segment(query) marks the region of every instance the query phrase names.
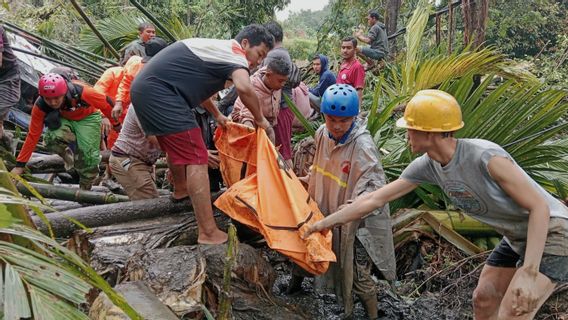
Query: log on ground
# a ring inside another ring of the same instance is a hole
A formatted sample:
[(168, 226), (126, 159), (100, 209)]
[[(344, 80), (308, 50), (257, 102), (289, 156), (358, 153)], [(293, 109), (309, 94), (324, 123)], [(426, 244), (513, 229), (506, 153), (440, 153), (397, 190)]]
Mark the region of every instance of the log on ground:
[[(42, 184), (29, 182), (29, 183), (42, 197), (52, 199), (72, 201), (83, 203), (96, 204), (105, 204), (130, 201), (127, 196), (117, 195), (111, 192), (104, 192), (88, 191), (77, 188), (64, 187), (57, 185)], [(17, 186), (19, 192), (26, 196), (34, 196), (32, 192), (27, 187), (20, 183)]]
[[(96, 227), (105, 226), (137, 220), (154, 218), (177, 214), (191, 211), (192, 207), (189, 201), (181, 203), (174, 203), (168, 198), (157, 198), (153, 199), (149, 199), (94, 206), (74, 209), (66, 211), (51, 213), (47, 215), (53, 231), (57, 237), (67, 238), (75, 231), (81, 228), (69, 220), (69, 218), (75, 219), (87, 227), (91, 228)], [(43, 221), (36, 216), (33, 219), (40, 231), (47, 234), (47, 227)], [(223, 191), (211, 195), (212, 201), (221, 195)]]

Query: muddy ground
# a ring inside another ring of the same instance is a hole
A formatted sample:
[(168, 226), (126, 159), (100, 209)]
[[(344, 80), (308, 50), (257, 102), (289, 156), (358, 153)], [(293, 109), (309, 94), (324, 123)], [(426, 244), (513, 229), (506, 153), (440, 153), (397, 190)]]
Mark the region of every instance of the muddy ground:
[[(452, 246), (443, 242), (424, 241), (419, 245), (420, 249), (416, 251), (417, 243), (412, 244), (413, 248), (402, 248), (396, 252), (417, 252), (416, 256), (407, 262), (398, 257), (398, 272), (413, 265), (416, 269), (401, 275), (395, 285), (396, 293), (391, 290), (391, 286), (384, 280), (378, 280), (378, 307), (381, 320), (426, 320), (435, 319), (458, 320), (473, 319), (471, 296), (476, 284), (487, 253), (472, 257), (467, 257)], [(286, 259), (273, 251), (265, 248), (262, 253), (271, 262), (277, 273), (277, 279), (271, 291), (276, 297), (296, 310), (298, 315), (306, 319), (315, 319), (338, 320), (342, 319), (342, 309), (336, 302), (334, 294), (318, 294), (313, 290), (312, 279), (304, 279), (302, 293), (292, 297), (285, 295), (287, 285), (290, 278), (289, 273), (290, 266)], [(542, 308), (535, 319), (544, 320), (568, 320), (568, 284), (560, 287)], [(354, 319), (367, 319), (362, 303), (356, 302)], [(279, 319), (276, 314), (273, 319)]]

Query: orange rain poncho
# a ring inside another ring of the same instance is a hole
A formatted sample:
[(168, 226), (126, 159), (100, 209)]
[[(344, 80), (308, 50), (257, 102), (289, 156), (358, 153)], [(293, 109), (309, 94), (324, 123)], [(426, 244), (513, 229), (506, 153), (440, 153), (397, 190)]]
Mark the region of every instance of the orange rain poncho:
[(262, 234), (270, 247), (289, 257), (291, 260), (310, 273), (319, 275), (327, 271), (330, 262), (336, 262), (335, 256), (331, 248), (331, 231), (326, 234), (314, 233), (304, 240), (300, 236), (308, 226), (324, 218), (314, 200), (309, 195), (291, 169), (287, 168), (268, 138), (264, 130), (260, 129), (256, 133), (253, 129), (234, 123), (228, 123), (226, 128), (217, 130), (215, 139), (221, 160), (221, 171), (226, 182), (231, 187), (214, 203), (218, 208), (234, 219), (252, 228)]

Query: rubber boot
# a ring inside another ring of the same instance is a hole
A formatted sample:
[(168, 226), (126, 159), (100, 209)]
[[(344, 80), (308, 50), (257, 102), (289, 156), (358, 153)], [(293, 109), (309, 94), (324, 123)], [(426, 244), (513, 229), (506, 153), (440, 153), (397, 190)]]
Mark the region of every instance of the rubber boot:
[(287, 295), (296, 295), (302, 291), (302, 285), (301, 287), (304, 278), (303, 276), (295, 275), (293, 274), (291, 278), (287, 289), (286, 292)]
[(370, 295), (366, 296), (360, 297), (361, 300), (369, 318), (369, 319), (373, 320), (378, 319), (378, 316), (377, 299), (376, 295)]

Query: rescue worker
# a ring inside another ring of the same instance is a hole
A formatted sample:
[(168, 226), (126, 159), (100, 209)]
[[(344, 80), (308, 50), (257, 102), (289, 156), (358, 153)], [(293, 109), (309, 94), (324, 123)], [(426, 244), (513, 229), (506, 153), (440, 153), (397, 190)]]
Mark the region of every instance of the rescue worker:
[[(41, 77), (38, 85), (40, 97), (36, 101), (31, 114), (30, 128), (22, 148), (17, 158), (17, 164), (12, 173), (21, 175), (39, 140), (45, 124), (48, 128), (43, 140), (48, 148), (70, 162), (74, 162), (74, 167), (80, 176), (80, 189), (89, 190), (98, 173), (98, 165), (100, 161), (101, 117), (99, 110), (110, 120), (113, 104), (112, 100), (92, 87), (78, 80), (68, 81), (58, 74), (48, 73)], [(119, 121), (111, 120), (114, 131), (120, 131), (120, 125)]]
[[(336, 84), (329, 87), (323, 94), (321, 108), (326, 123), (317, 130), (315, 137), (316, 152), (310, 175), (302, 179), (308, 182), (308, 192), (317, 203), (322, 213), (328, 216), (362, 195), (373, 191), (384, 186), (386, 182), (378, 151), (368, 130), (366, 118), (359, 117), (359, 98), (356, 90), (351, 86), (343, 84)], [(371, 275), (371, 268), (374, 263), (388, 281), (396, 278), (394, 252), (389, 207), (386, 205), (373, 211), (364, 219), (351, 222), (333, 230), (333, 248), (338, 261), (332, 264), (326, 274), (315, 279), (316, 290), (334, 292), (344, 306), (345, 317), (352, 317), (353, 309), (352, 293), (356, 294), (363, 303), (370, 319), (378, 318), (376, 287)], [(300, 288), (302, 277), (294, 274), (291, 281), (288, 292), (294, 292)]]
[(532, 319), (559, 283), (568, 281), (568, 208), (546, 191), (524, 172), (504, 149), (492, 142), (480, 139), (455, 139), (453, 133), (464, 126), (460, 107), (454, 96), (439, 90), (424, 90), (418, 92), (408, 103), (403, 117), (397, 121), (397, 126), (407, 129), (409, 143), (412, 153), (425, 153), (413, 161), (402, 173), (399, 179), (371, 193), (362, 196), (346, 207), (311, 226), (305, 235), (354, 221), (358, 221), (369, 213), (414, 190), (422, 183), (438, 184), (455, 206), (474, 218), (495, 228), (503, 237), (501, 243), (492, 251), (483, 268), (473, 298), (475, 319)]
[[(109, 97), (114, 101), (116, 101), (116, 96), (118, 91), (118, 87), (124, 75), (123, 67), (118, 66), (109, 68), (104, 72), (94, 86), (95, 89)], [(112, 131), (108, 133), (106, 141), (106, 148), (111, 149), (115, 142), (118, 137), (118, 133), (116, 131)], [(122, 124), (121, 120), (118, 121)]]
[(258, 100), (249, 79), (249, 69), (255, 68), (264, 58), (273, 45), (273, 38), (263, 26), (253, 24), (246, 27), (232, 40), (224, 40), (193, 38), (179, 41), (169, 46), (147, 64), (134, 80), (131, 89), (131, 99), (142, 128), (147, 136), (156, 135), (161, 149), (167, 153), (169, 167), (172, 171), (173, 179), (183, 180), (186, 185), (194, 208), (199, 230), (198, 242), (202, 244), (219, 244), (227, 241), (227, 234), (218, 228), (214, 219), (209, 188), (203, 185), (203, 181), (209, 181), (207, 169), (208, 154), (193, 112), (194, 107), (200, 105), (207, 109), (222, 127), (229, 118), (221, 114), (210, 98), (225, 86), (229, 79), (234, 84), (240, 97), (253, 114), (257, 126), (269, 129), (269, 125), (260, 108)]
[(112, 111), (113, 117), (122, 123), (131, 102), (130, 93), (132, 82), (148, 61), (168, 45), (166, 41), (159, 37), (154, 37), (145, 44), (145, 57), (133, 57), (128, 61), (124, 67), (124, 75), (119, 84), (117, 90), (115, 105)]

